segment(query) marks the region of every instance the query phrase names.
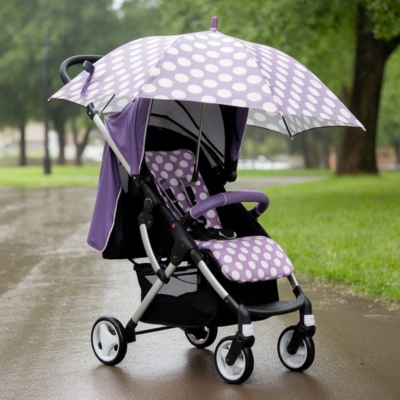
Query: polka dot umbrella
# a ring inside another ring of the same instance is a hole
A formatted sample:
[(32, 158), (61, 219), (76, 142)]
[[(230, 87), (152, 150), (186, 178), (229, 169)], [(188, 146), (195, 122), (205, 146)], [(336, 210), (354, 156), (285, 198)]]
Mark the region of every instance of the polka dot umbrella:
[(290, 56), (276, 49), (225, 35), (217, 31), (217, 18), (213, 17), (211, 31), (171, 36), (161, 36), (138, 39), (121, 46), (95, 62), (90, 73), (83, 71), (51, 97), (70, 101), (86, 106), (91, 103), (101, 112), (119, 112), (135, 98), (167, 99), (231, 105), (249, 109), (247, 123), (293, 136), (305, 130), (325, 126), (354, 126), (364, 128), (344, 105), (314, 74)]

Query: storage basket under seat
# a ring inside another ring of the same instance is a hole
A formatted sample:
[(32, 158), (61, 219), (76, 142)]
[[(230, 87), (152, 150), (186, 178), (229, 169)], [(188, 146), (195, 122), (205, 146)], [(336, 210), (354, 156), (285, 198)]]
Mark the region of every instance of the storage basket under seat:
[[(176, 272), (171, 278), (168, 284), (164, 285), (140, 320), (145, 323), (184, 327), (217, 326), (225, 326), (237, 324), (237, 316), (233, 313), (228, 311), (223, 301), (200, 273), (196, 267), (190, 265), (183, 267), (178, 267)], [(228, 281), (222, 274), (209, 253), (206, 255), (210, 269), (232, 297), (239, 303), (248, 306), (269, 303), (279, 299), (276, 281), (265, 281), (250, 283), (239, 283)], [(157, 279), (150, 264), (139, 264), (135, 268), (141, 290), (141, 299), (142, 301)]]

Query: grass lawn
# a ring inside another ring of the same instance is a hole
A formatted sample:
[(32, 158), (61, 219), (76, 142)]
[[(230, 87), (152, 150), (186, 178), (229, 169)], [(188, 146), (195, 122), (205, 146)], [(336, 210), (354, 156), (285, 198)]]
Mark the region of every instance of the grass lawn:
[(400, 300), (400, 173), (385, 172), (378, 177), (363, 176), (353, 177), (340, 177), (330, 176), (322, 180), (288, 186), (272, 187), (266, 190), (270, 200), (270, 207), (260, 220), (269, 234), (281, 244), (291, 259), (297, 271), (311, 275), (352, 285), (355, 290), (378, 295), (391, 299)]
[(0, 187), (50, 187), (73, 186), (97, 186), (100, 168), (99, 164), (94, 166), (85, 166), (81, 167), (69, 166), (51, 166), (51, 175), (44, 175), (43, 167), (39, 166), (19, 167), (0, 167)]

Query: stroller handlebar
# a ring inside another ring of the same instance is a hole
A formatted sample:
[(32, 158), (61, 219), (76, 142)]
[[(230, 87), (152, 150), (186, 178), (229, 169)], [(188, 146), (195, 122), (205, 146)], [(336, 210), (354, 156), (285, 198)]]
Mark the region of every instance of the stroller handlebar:
[(258, 205), (253, 209), (258, 216), (265, 212), (269, 205), (269, 199), (267, 195), (261, 192), (257, 191), (247, 190), (241, 191), (236, 191), (221, 193), (212, 196), (202, 201), (200, 201), (194, 206), (190, 209), (189, 214), (193, 219), (197, 219), (211, 209), (231, 204), (245, 202), (258, 202)]
[(86, 61), (90, 63), (94, 63), (103, 57), (102, 55), (78, 55), (70, 57), (63, 62), (60, 67), (60, 76), (64, 84), (70, 83), (71, 79), (67, 72), (68, 68), (74, 65), (81, 64), (83, 65)]

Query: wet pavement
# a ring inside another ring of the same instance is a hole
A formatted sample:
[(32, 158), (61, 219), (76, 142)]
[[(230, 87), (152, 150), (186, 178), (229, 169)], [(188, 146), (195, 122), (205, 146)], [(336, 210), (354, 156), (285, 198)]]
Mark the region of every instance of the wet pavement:
[[(388, 303), (369, 297), (355, 295), (346, 287), (322, 283), (297, 275), (298, 281), (313, 304), (317, 325), (315, 340), (316, 354), (314, 364), (304, 373), (288, 372), (280, 362), (276, 350), (277, 339), (284, 328), (297, 322), (297, 313), (254, 323), (256, 342), (253, 348), (255, 364), (252, 376), (241, 386), (230, 385), (221, 380), (214, 366), (213, 352), (219, 340), (234, 333), (235, 327), (220, 328), (216, 343), (206, 350), (194, 349), (179, 329), (139, 336), (137, 342), (129, 345), (125, 359), (117, 367), (108, 367), (101, 364), (92, 352), (90, 338), (91, 326), (100, 315), (114, 315), (125, 325), (139, 303), (140, 295), (138, 284), (129, 262), (103, 260), (101, 256), (85, 244), (96, 192), (96, 188), (64, 188), (58, 189), (0, 190), (0, 399), (285, 399), (400, 399), (400, 360), (398, 347), (400, 327), (400, 308), (398, 304)], [(281, 285), (282, 293), (287, 293), (287, 285)]]

